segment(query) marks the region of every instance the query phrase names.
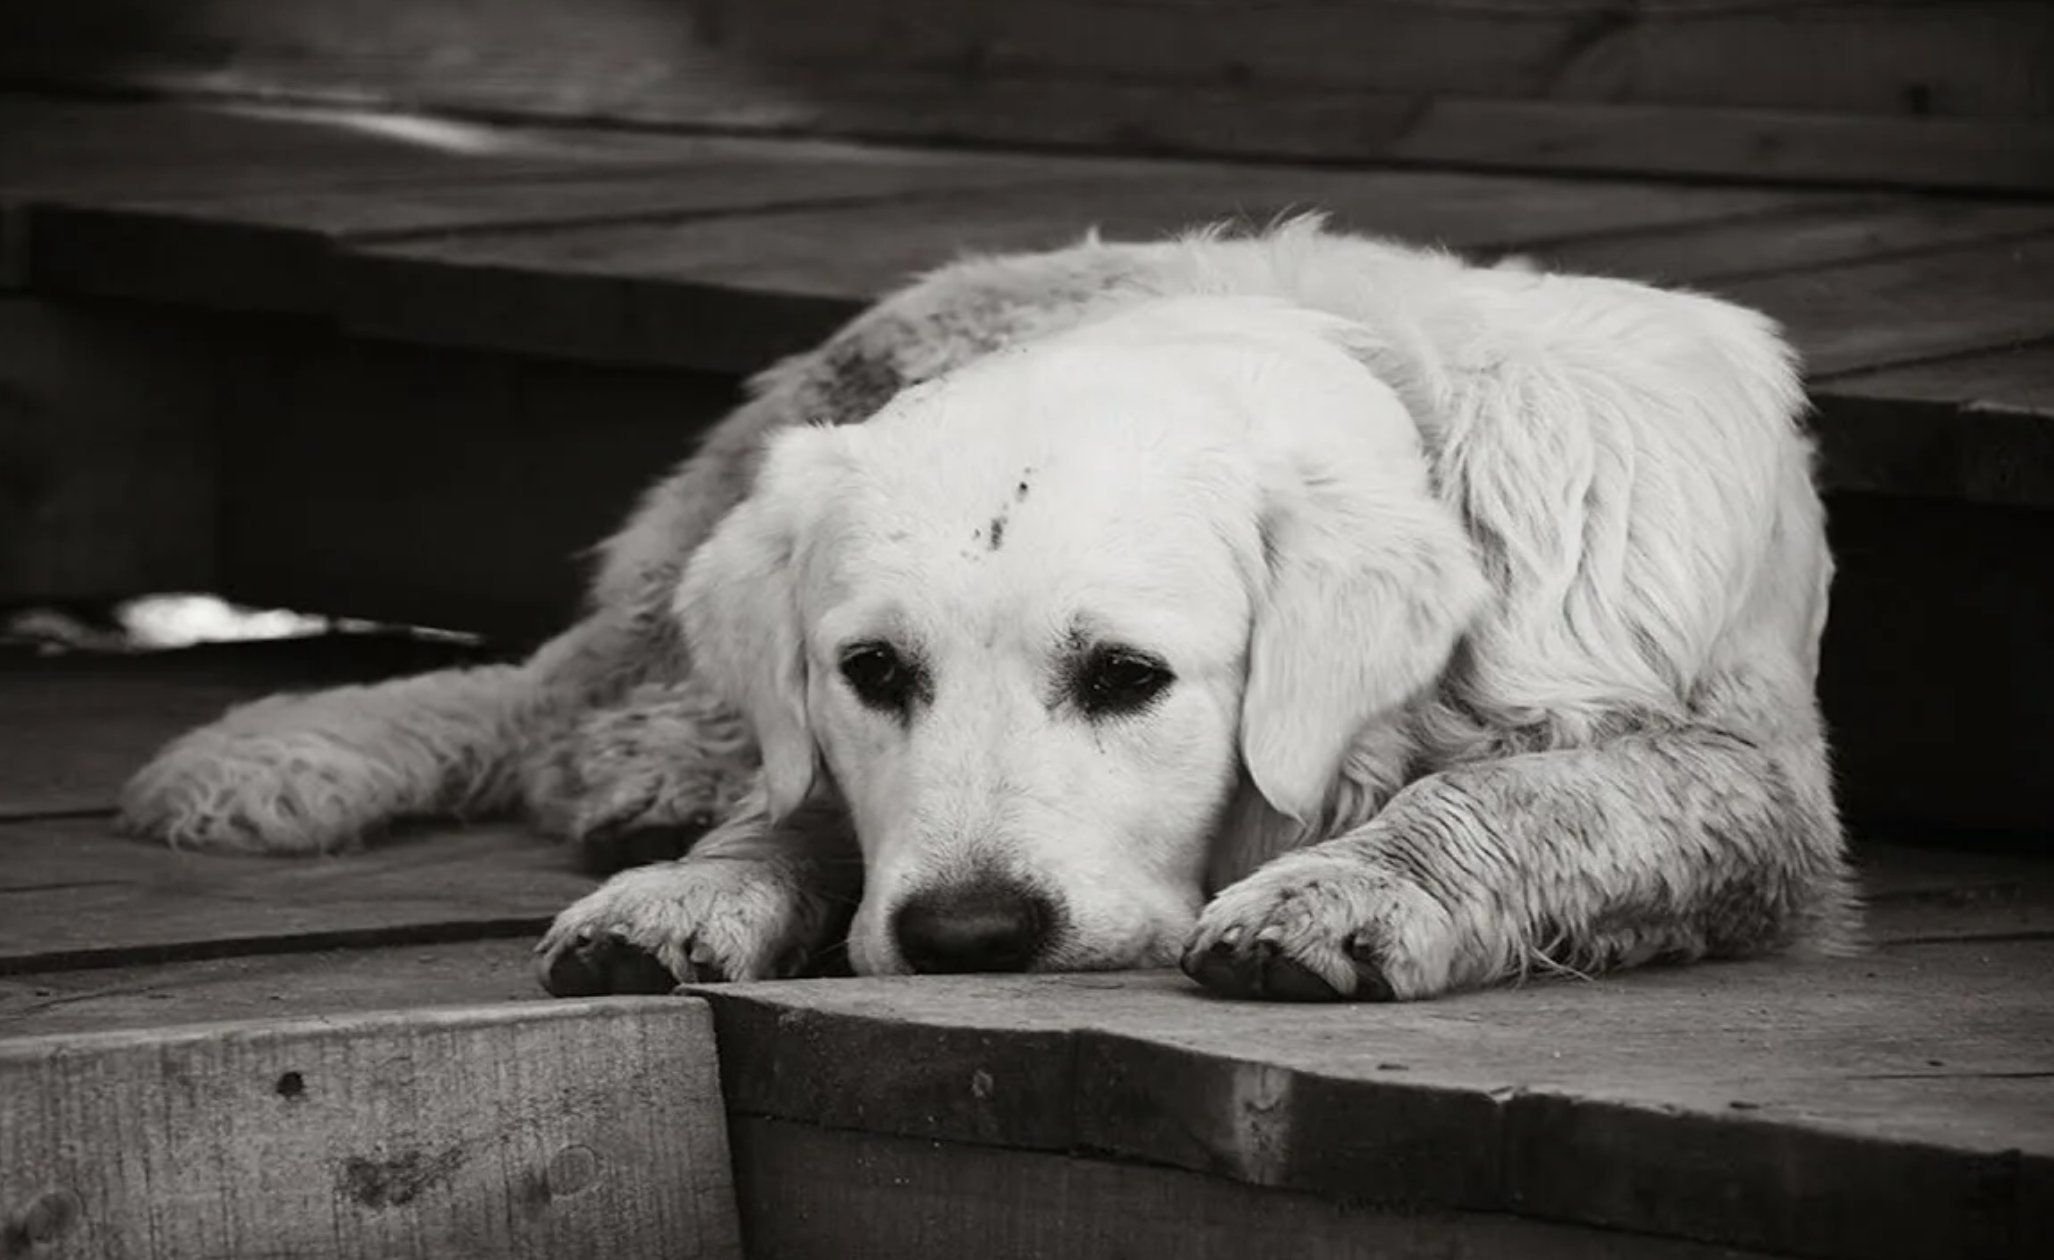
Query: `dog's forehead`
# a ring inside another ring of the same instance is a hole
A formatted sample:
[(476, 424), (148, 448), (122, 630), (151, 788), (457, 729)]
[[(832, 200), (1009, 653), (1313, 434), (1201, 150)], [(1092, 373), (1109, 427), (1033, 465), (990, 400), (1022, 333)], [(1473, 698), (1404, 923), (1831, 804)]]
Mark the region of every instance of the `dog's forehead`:
[(1245, 601), (1245, 560), (1256, 534), (1256, 494), (1237, 439), (1245, 425), (1233, 415), (1234, 400), (1196, 384), (1159, 355), (1107, 362), (1099, 355), (1038, 356), (918, 393), (851, 437), (835, 503), (826, 505), (816, 541), (833, 622), (917, 621), (984, 637), (1014, 629), (1045, 639), (1074, 627), (1153, 630), (1172, 637), (1202, 610), (1230, 638)]

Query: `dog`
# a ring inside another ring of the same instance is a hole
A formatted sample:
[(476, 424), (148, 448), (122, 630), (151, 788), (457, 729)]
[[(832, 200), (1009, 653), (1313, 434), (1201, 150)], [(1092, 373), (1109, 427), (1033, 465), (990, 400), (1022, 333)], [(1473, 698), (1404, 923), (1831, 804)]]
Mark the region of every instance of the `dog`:
[(587, 617), (524, 661), (255, 703), (172, 743), (125, 790), (127, 826), (178, 846), (258, 852), (332, 851), (404, 816), (526, 812), (600, 861), (698, 837), (683, 856), (626, 870), (562, 913), (538, 949), (549, 989), (578, 995), (846, 969), (865, 974), (1180, 966), (1205, 988), (1247, 999), (1417, 999), (1533, 974), (1848, 945), (1857, 921), (1814, 686), (1831, 569), (1794, 358), (1764, 316), (1706, 296), (1519, 266), (1489, 267), (1301, 219), (1244, 237), (1218, 232), (957, 262), (886, 298), (821, 346), (778, 365), (604, 547)]

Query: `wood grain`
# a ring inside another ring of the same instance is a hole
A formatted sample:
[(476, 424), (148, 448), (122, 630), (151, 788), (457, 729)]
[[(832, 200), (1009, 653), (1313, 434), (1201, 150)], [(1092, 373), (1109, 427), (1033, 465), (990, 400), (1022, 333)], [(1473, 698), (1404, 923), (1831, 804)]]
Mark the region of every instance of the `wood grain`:
[(317, 859), (223, 856), (177, 851), (114, 835), (105, 818), (14, 821), (0, 825), (0, 973), (332, 947), (338, 945), (537, 936), (559, 909), (594, 886), (590, 878), (575, 872), (570, 854), (547, 841), (513, 827), (419, 829), (366, 851)]
[(1708, 1260), (1755, 1255), (1718, 1247), (1487, 1213), (1370, 1206), (1252, 1185), (1188, 1171), (1074, 1156), (905, 1139), (750, 1117), (731, 1120), (737, 1191), (751, 1255), (782, 1260), (897, 1260), (901, 1257), (1010, 1256), (1172, 1256), (1202, 1260), (1288, 1255), (1396, 1260), (1472, 1260), (1513, 1255), (1541, 1260)]
[(350, 635), (301, 640), (215, 645), (129, 656), (82, 654), (41, 657), (22, 651), (0, 651), (0, 764), (0, 819), (112, 811), (121, 785), (161, 744), (237, 704), (272, 692), (364, 681), (491, 659), (489, 650), (397, 635)]
[(2045, 337), (2054, 323), (2054, 236), (2043, 236), (1735, 281), (1713, 286), (1723, 295), (1766, 312), (1780, 321), (1802, 354), (1808, 373), (1819, 376), (1873, 369), (1976, 351), (1990, 351)]
[(591, 227), (514, 235), (475, 233), (453, 239), (378, 243), (351, 250), (340, 277), (344, 324), (366, 335), (722, 371), (754, 370), (778, 355), (805, 347), (885, 291), (967, 253), (1051, 248), (1074, 242), (1093, 226), (1115, 239), (1146, 239), (1217, 222), (1265, 225), (1293, 212), (1325, 210), (1337, 226), (1457, 247), (1515, 248), (1524, 241), (1661, 224), (1684, 224), (1807, 204), (1815, 197), (1778, 190), (1680, 188), (1629, 182), (1570, 182), (1432, 172), (1352, 172), (1174, 163), (1116, 170), (1095, 164), (1035, 185), (921, 198), (915, 201), (660, 224)]
[[(2024, 1172), (2054, 1159), (2054, 1021), (2034, 976), (2054, 958), (2046, 940), (1892, 945), (1862, 958), (1832, 962), (1768, 961), (1637, 972), (1598, 983), (1549, 982), (1414, 1005), (1277, 1009), (1213, 1000), (1174, 975), (796, 982), (698, 989), (715, 1005), (731, 1112), (912, 1138), (1059, 1151), (1087, 1149), (1363, 1202), (1499, 1211), (1734, 1246), (1829, 1256), (2023, 1255)], [(878, 1062), (898, 1065), (881, 1081), (864, 1073)]]
[(709, 1022), (700, 1002), (621, 1000), (483, 1008), (0, 1041), (0, 1091), (9, 1101), (0, 1151), (0, 1203), (7, 1254), (78, 1257), (135, 1254), (201, 1260), (237, 1255), (615, 1257), (735, 1257), (740, 1251)]
[(840, 145), (679, 139), (658, 169), (622, 164), (568, 164), (540, 175), (459, 178), (453, 169), (408, 186), (276, 187), (228, 195), (219, 191), (178, 197), (128, 191), (62, 198), (38, 197), (26, 213), (33, 244), (30, 281), (44, 291), (170, 301), (209, 307), (328, 314), (333, 305), (335, 249), (340, 242), (420, 236), (438, 238), (483, 230), (530, 231), (550, 226), (692, 218), (785, 206), (905, 199), (952, 189), (1044, 179), (1050, 163), (1029, 158), (887, 152)]
[(204, 1022), (297, 1019), (427, 1007), (548, 1001), (535, 976), (531, 939), (511, 938), (327, 949), (0, 975), (0, 1038), (163, 1027)]
[(1981, 242), (2039, 235), (2054, 230), (2054, 205), (2035, 202), (1986, 201), (1892, 194), (1831, 201), (1677, 227), (1663, 226), (1612, 233), (1601, 232), (1566, 241), (1544, 242), (1526, 250), (1554, 268), (1672, 284), (1720, 281), (1922, 253)]
[(1352, 160), (1395, 158), (1576, 169), (1658, 170), (1781, 178), (2049, 188), (2054, 169), (2043, 120), (2054, 108), (2039, 66), (2054, 58), (2054, 20), (2027, 0), (1970, 0), (1945, 6), (1859, 3), (1643, 4), (1296, 3), (1250, 6), (1203, 0), (1144, 6), (1101, 0), (952, 4), (939, 0), (712, 2), (681, 10), (660, 0), (530, 0), (277, 4), (229, 0), (197, 10), (165, 0), (88, 0), (75, 6), (11, 5), (0, 47), (0, 74), (21, 81), (240, 94), (333, 102), (400, 102), (432, 108), (770, 131), (1077, 145)]

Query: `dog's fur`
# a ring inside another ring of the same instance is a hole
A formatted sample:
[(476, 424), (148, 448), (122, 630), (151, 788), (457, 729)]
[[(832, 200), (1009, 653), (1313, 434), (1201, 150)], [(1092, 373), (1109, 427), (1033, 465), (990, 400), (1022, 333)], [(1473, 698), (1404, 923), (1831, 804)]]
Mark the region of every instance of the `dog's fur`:
[[(252, 704), (171, 745), (129, 785), (123, 809), (136, 830), (191, 847), (288, 852), (334, 850), (404, 815), (513, 809), (597, 848), (636, 833), (711, 829), (682, 860), (629, 870), (565, 912), (543, 946), (553, 987), (567, 992), (794, 973), (847, 936), (857, 971), (906, 970), (905, 908), (971, 886), (1032, 899), (1043, 939), (1021, 965), (1052, 969), (1183, 963), (1203, 983), (1241, 995), (1421, 997), (1522, 974), (1845, 943), (1854, 918), (1813, 687), (1830, 570), (1791, 358), (1766, 319), (1719, 301), (1617, 281), (1483, 267), (1297, 222), (1253, 238), (1106, 245), (956, 264), (887, 299), (818, 349), (781, 364), (606, 546), (589, 617), (522, 663)], [(1080, 708), (1079, 661), (1132, 650), (1175, 677), (1143, 703), (1109, 714)], [(907, 662), (907, 700), (890, 713), (856, 698), (841, 672), (852, 646), (883, 642)]]

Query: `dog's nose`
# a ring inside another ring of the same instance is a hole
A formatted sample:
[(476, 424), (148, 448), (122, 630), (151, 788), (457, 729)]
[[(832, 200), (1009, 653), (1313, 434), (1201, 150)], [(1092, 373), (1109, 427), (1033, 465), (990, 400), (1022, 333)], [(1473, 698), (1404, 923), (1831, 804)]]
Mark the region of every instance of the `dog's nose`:
[(892, 931), (904, 960), (917, 973), (1011, 972), (1028, 970), (1048, 942), (1055, 913), (1047, 899), (1013, 882), (980, 881), (924, 891), (903, 902), (893, 916)]

